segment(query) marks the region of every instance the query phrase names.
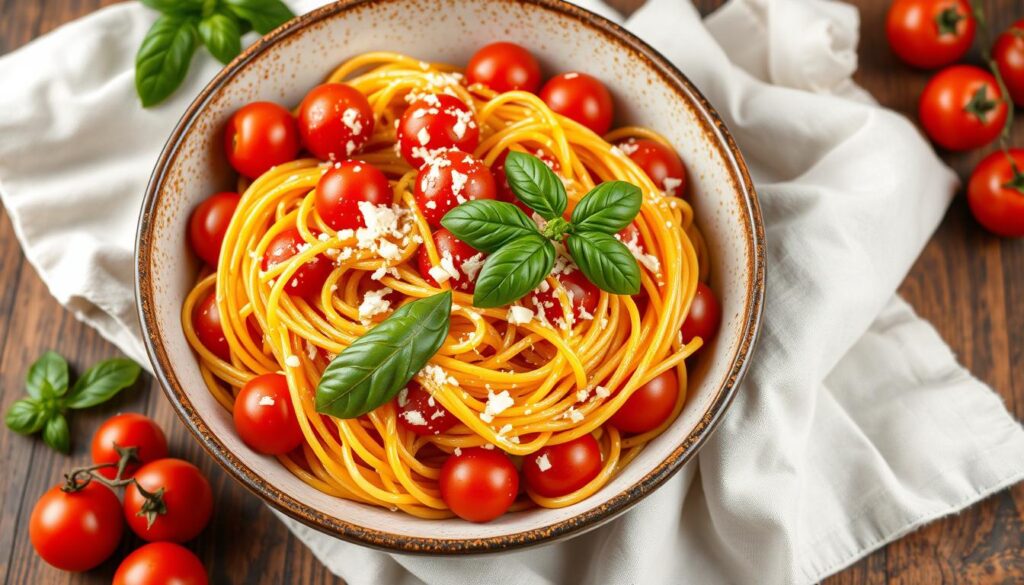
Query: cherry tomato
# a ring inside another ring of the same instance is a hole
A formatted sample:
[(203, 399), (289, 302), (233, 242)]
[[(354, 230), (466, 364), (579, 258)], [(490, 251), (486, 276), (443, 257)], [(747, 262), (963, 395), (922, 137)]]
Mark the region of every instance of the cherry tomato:
[(374, 166), (361, 161), (348, 160), (336, 164), (327, 171), (318, 182), (315, 199), (315, 209), (327, 225), (336, 230), (365, 228), (365, 221), (357, 203), (363, 201), (378, 205), (390, 205), (393, 200), (393, 192), (386, 176)]
[(196, 555), (183, 546), (168, 542), (154, 542), (142, 546), (131, 553), (120, 564), (113, 578), (113, 585), (208, 585), (209, 581), (206, 571)]
[(194, 330), (201, 344), (223, 361), (230, 361), (230, 347), (225, 337), (218, 308), (216, 304), (215, 291), (212, 291), (200, 302), (195, 305), (192, 315)]
[(456, 206), (469, 200), (494, 199), (496, 189), (494, 179), (489, 170), (481, 161), (462, 151), (450, 150), (440, 154), (420, 169), (415, 183), (414, 196), (417, 204), (428, 223), (431, 227), (438, 228), (444, 215)]
[(280, 374), (273, 373), (257, 376), (244, 385), (236, 397), (233, 410), (233, 416), (236, 429), (243, 441), (257, 452), (270, 455), (276, 455), (290, 452), (301, 444), (303, 437), (291, 400), (286, 377)]
[(592, 435), (587, 434), (568, 442), (544, 447), (539, 451), (526, 456), (523, 460), (523, 474), (528, 490), (545, 497), (560, 497), (576, 491), (583, 487), (598, 475), (602, 467), (601, 454), (599, 445)]
[[(1015, 172), (1003, 151), (997, 151), (985, 158), (975, 169), (970, 178), (967, 195), (969, 205), (974, 216), (986, 229), (995, 234), (1007, 237), (1017, 237), (1024, 236), (1024, 175)], [(1015, 162), (1019, 171), (1024, 171), (1024, 149), (1012, 149), (1008, 152)]]
[[(116, 415), (106, 420), (94, 434), (91, 445), (91, 455), (93, 464), (118, 463), (120, 456), (115, 447), (127, 448), (135, 447), (135, 460), (125, 467), (122, 479), (131, 477), (141, 465), (167, 456), (168, 450), (167, 440), (161, 428), (151, 418), (135, 413), (125, 413)], [(116, 467), (98, 469), (98, 472), (109, 479), (116, 478)]]
[(440, 471), (439, 485), (442, 499), (451, 510), (462, 519), (473, 522), (487, 522), (505, 513), (514, 501), (519, 489), (519, 477), (516, 468), (509, 457), (500, 450), (476, 447), (461, 449), (461, 455), (452, 455), (445, 462)]
[(398, 400), (398, 424), (420, 436), (437, 435), (447, 431), (458, 423), (458, 419), (433, 398), (430, 393), (414, 382), (410, 382), (406, 394), (400, 394)]
[(335, 161), (343, 160), (357, 152), (369, 142), (374, 128), (374, 118), (372, 109), (365, 95), (349, 85), (340, 83), (326, 83), (313, 88), (304, 98), (299, 108), (298, 117), (298, 125), (302, 143), (313, 155), (322, 160)]
[(479, 139), (479, 128), (473, 113), (468, 106), (456, 97), (445, 94), (429, 94), (411, 104), (403, 114), (397, 129), (397, 138), (402, 156), (412, 166), (417, 169), (430, 159), (447, 149), (456, 149), (471, 153), (477, 146)]
[(609, 420), (611, 424), (621, 431), (629, 433), (642, 433), (655, 429), (665, 421), (671, 415), (680, 391), (676, 372), (670, 369), (652, 379), (637, 389), (624, 404)]
[(226, 231), (240, 199), (238, 193), (222, 192), (211, 196), (198, 205), (191, 215), (189, 222), (189, 236), (191, 245), (196, 254), (210, 266), (217, 267), (219, 255)]
[(648, 139), (631, 139), (616, 145), (625, 153), (643, 170), (657, 187), (663, 190), (670, 196), (685, 196), (687, 184), (687, 174), (686, 169), (677, 153), (672, 149), (658, 142)]
[(930, 69), (952, 64), (960, 59), (969, 49), (973, 41), (976, 24), (967, 0), (897, 0), (891, 5), (887, 18), (886, 32), (890, 46), (896, 55), (905, 62), (919, 68)]
[(1019, 105), (1024, 106), (1024, 19), (1017, 22), (999, 36), (992, 50), (992, 57), (996, 62), (1004, 82), (1013, 101)]
[(225, 147), (228, 159), (232, 167), (242, 175), (254, 179), (258, 177), (274, 166), (294, 160), (299, 152), (299, 140), (295, 121), (290, 112), (279, 105), (269, 102), (254, 102), (242, 107), (229, 120), (225, 136)]
[(925, 88), (919, 102), (919, 114), (923, 127), (931, 139), (941, 146), (950, 150), (966, 150), (983, 146), (998, 137), (1006, 121), (1007, 108), (995, 79), (990, 73), (974, 66), (959, 65), (945, 69), (932, 78)]
[(704, 282), (698, 282), (695, 295), (681, 329), (684, 344), (696, 337), (701, 337), (706, 345), (712, 341), (717, 334), (721, 320), (721, 307), (713, 291)]
[[(332, 261), (323, 255), (318, 255), (295, 271), (290, 281), (285, 287), (285, 291), (290, 294), (310, 300), (317, 297), (321, 292), (324, 283), (334, 268)], [(262, 267), (264, 271), (286, 260), (299, 253), (299, 249), (307, 243), (296, 228), (290, 228), (279, 233), (270, 243), (263, 258)]]
[(143, 506), (148, 502), (135, 483), (129, 484), (124, 493), (124, 515), (130, 528), (141, 538), (147, 541), (185, 542), (197, 536), (209, 522), (213, 506), (213, 497), (210, 485), (199, 469), (187, 461), (171, 458), (164, 458), (145, 465), (135, 473), (135, 480), (146, 492), (155, 493), (162, 489), (163, 513), (156, 513), (152, 523), (148, 526), (149, 518)]
[[(599, 289), (585, 277), (581, 271), (573, 270), (572, 272), (560, 274), (556, 277), (562, 285), (570, 299), (574, 318), (577, 322), (595, 311), (599, 300)], [(542, 283), (540, 288), (545, 290), (541, 290), (531, 293), (530, 302), (526, 304), (529, 308), (542, 309), (548, 323), (559, 324), (564, 320), (564, 312), (553, 287)]]
[[(513, 203), (527, 214), (528, 217), (532, 217), (533, 211), (515, 195), (510, 186), (505, 171), (505, 163), (509, 151), (505, 150), (498, 156), (492, 164), (491, 168), (497, 189), (496, 194), (498, 200)], [(535, 149), (531, 154), (537, 157), (557, 174), (562, 170), (557, 159), (552, 156), (545, 151), (540, 149)]]
[(62, 491), (62, 484), (49, 489), (34, 506), (30, 519), (29, 532), (32, 545), (41, 558), (54, 567), (67, 571), (85, 571), (97, 566), (110, 556), (116, 549), (123, 533), (123, 523), (118, 498), (110, 489), (96, 481), (92, 481), (84, 487), (72, 493)]
[(605, 134), (611, 126), (613, 115), (613, 102), (610, 94), (604, 85), (597, 79), (584, 73), (572, 72), (553, 77), (544, 85), (539, 96), (552, 110), (581, 124), (599, 135)]
[[(442, 260), (442, 266), (445, 266), (446, 256), (451, 258), (451, 266), (459, 275), (458, 279), (449, 280), (455, 289), (467, 292), (474, 292), (476, 276), (482, 264), (484, 255), (457, 238), (448, 230), (442, 227), (433, 233), (435, 246)], [(420, 273), (431, 286), (439, 287), (438, 281), (429, 273), (432, 266), (426, 247), (422, 246), (418, 249), (417, 260)], [(466, 262), (470, 260), (470, 269), (464, 268)]]
[(481, 83), (500, 93), (516, 90), (520, 90), (535, 93), (540, 86), (541, 76), (540, 66), (531, 53), (519, 45), (509, 42), (496, 42), (485, 46), (476, 52), (470, 60), (466, 69), (466, 76), (469, 83)]
[(641, 233), (635, 222), (632, 222), (617, 233), (617, 238), (628, 246), (636, 246), (641, 252), (645, 251), (642, 241)]

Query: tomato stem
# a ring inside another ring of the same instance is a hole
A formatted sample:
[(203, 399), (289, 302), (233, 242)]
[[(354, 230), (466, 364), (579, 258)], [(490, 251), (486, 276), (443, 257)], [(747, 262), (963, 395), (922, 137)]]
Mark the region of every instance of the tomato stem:
[[(104, 463), (73, 469), (69, 474), (65, 474), (65, 484), (61, 489), (67, 493), (74, 493), (88, 486), (93, 480), (113, 489), (134, 484), (145, 501), (136, 514), (147, 518), (147, 528), (151, 527), (159, 515), (168, 513), (163, 497), (165, 488), (161, 487), (155, 492), (149, 492), (133, 477), (121, 479), (128, 465), (132, 463), (140, 463), (137, 446), (120, 446), (115, 443), (113, 448), (120, 456), (117, 463)], [(111, 479), (95, 472), (102, 469), (116, 468), (115, 478)]]
[(935, 18), (936, 23), (940, 36), (947, 35), (956, 35), (958, 23), (965, 19), (965, 16), (960, 13), (956, 6), (950, 6), (939, 13)]
[(976, 21), (981, 43), (981, 50), (982, 58), (995, 78), (1003, 101), (1007, 108), (1007, 117), (999, 138), (999, 145), (1004, 154), (1014, 166), (1014, 162), (1009, 153), (1009, 142), (1015, 114), (1014, 102), (1009, 98), (1009, 92), (998, 66), (991, 55), (990, 48), (992, 46), (990, 30), (984, 9), (980, 0), (971, 0), (970, 4)]
[(1024, 175), (1014, 159), (1007, 154), (1013, 174), (1013, 177), (1008, 182), (1003, 185), (1004, 188), (1015, 190), (1024, 196)]

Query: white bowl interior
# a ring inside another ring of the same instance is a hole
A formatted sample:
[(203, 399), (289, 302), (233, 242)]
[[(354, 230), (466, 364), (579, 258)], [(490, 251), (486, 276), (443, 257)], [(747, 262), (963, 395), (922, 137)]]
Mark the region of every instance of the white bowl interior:
[[(382, 3), (358, 5), (312, 24), (255, 56), (202, 109), (171, 160), (155, 211), (149, 272), (152, 280), (153, 335), (160, 335), (176, 377), (193, 409), (226, 449), (275, 488), (324, 515), (367, 528), (412, 537), (440, 539), (480, 539), (546, 527), (595, 508), (636, 483), (674, 451), (703, 420), (733, 367), (753, 298), (753, 254), (750, 217), (732, 167), (700, 112), (679, 95), (651, 63), (623, 44), (611, 43), (603, 32), (564, 13), (533, 4), (463, 0), (394, 0)], [(546, 74), (579, 69), (602, 79), (614, 94), (617, 122), (650, 126), (670, 138), (689, 168), (698, 221), (711, 248), (712, 286), (722, 299), (724, 320), (717, 342), (701, 351), (698, 370), (692, 373), (689, 398), (683, 413), (668, 431), (650, 443), (634, 461), (596, 495), (570, 507), (554, 510), (540, 509), (507, 515), (489, 524), (474, 524), (457, 520), (427, 521), (325, 495), (297, 479), (274, 459), (257, 454), (242, 444), (234, 430), (231, 416), (209, 395), (179, 324), (180, 306), (198, 270), (185, 238), (188, 213), (203, 198), (232, 184), (222, 151), (221, 132), (225, 121), (235, 109), (253, 100), (270, 100), (291, 106), (344, 59), (363, 52), (382, 50), (401, 52), (422, 59), (464, 64), (477, 48), (499, 38), (528, 46), (542, 62)], [(424, 26), (423, 14), (431, 15), (429, 26)]]

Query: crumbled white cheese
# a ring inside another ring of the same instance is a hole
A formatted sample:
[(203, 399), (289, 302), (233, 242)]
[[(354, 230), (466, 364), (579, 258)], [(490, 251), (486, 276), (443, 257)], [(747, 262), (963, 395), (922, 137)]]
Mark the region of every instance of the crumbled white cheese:
[(623, 242), (637, 261), (651, 272), (656, 273), (660, 273), (660, 262), (657, 257), (646, 253), (641, 246), (639, 240), (639, 236), (634, 232), (633, 237), (627, 240), (616, 234), (616, 238)]
[(665, 193), (674, 197), (677, 193), (677, 189), (682, 185), (682, 179), (678, 178), (670, 177), (665, 177), (663, 181), (663, 186)]
[(397, 399), (399, 407), (405, 407), (408, 403), (408, 397), (409, 391), (407, 387), (400, 390)]
[(574, 407), (570, 407), (566, 413), (565, 417), (570, 419), (573, 423), (577, 423), (581, 422), (585, 418), (583, 414), (575, 409)]
[(275, 406), (275, 401), (273, 397), (264, 395), (259, 399), (258, 404), (260, 406)]
[(301, 364), (299, 357), (295, 355), (288, 355), (285, 361), (285, 365), (291, 368), (298, 368)]
[(498, 430), (497, 434), (498, 436), (502, 436), (507, 434), (513, 430), (513, 426), (510, 424), (505, 424)]
[(447, 373), (442, 367), (435, 364), (427, 364), (418, 374), (422, 379), (431, 383), (437, 388), (446, 384), (453, 386), (458, 387), (459, 383), (457, 379)]
[(462, 273), (471, 281), (475, 280), (477, 275), (484, 264), (484, 257), (482, 253), (477, 253), (464, 261), (461, 267)]
[(589, 396), (589, 389), (582, 389), (577, 391), (576, 396), (578, 402), (583, 402), (587, 400)]
[(484, 411), (480, 416), (481, 419), (489, 423), (493, 421), (494, 417), (499, 415), (514, 404), (514, 400), (510, 395), (508, 391), (504, 389), (500, 394), (495, 394), (489, 390), (488, 393), (488, 398)]
[(546, 453), (536, 458), (536, 463), (538, 468), (541, 472), (545, 472), (551, 469), (552, 465), (549, 460), (547, 452)]
[(430, 135), (428, 130), (426, 126), (423, 126), (418, 132), (416, 136), (418, 141), (420, 145), (425, 146), (429, 143), (430, 139)]
[(439, 418), (444, 417), (446, 413), (446, 411), (442, 409), (439, 409), (434, 411), (430, 418), (433, 420)]
[(609, 397), (611, 393), (606, 387), (599, 385), (595, 387), (595, 394), (597, 398), (602, 399)]
[(389, 310), (391, 306), (391, 302), (384, 298), (394, 291), (388, 287), (381, 288), (383, 289), (367, 291), (362, 302), (358, 308), (359, 319), (362, 321), (367, 321), (373, 317)]
[(455, 457), (456, 456), (460, 456), (462, 455), (462, 451), (461, 448), (457, 447), (454, 450)]
[(620, 150), (627, 155), (630, 155), (634, 153), (638, 150), (639, 146), (634, 139), (631, 138), (627, 141), (618, 145)]
[(462, 194), (469, 177), (465, 174), (452, 169), (451, 174), (451, 189), (457, 200), (461, 203), (465, 202), (465, 198)]
[(342, 122), (354, 135), (358, 135), (362, 133), (363, 127), (362, 121), (360, 119), (360, 113), (358, 109), (350, 107), (345, 110), (342, 115)]
[(409, 424), (416, 426), (427, 426), (427, 421), (419, 411), (416, 410), (404, 411), (401, 415)]
[(514, 305), (509, 308), (507, 317), (507, 321), (511, 324), (517, 325), (530, 323), (534, 317), (534, 311), (526, 307)]

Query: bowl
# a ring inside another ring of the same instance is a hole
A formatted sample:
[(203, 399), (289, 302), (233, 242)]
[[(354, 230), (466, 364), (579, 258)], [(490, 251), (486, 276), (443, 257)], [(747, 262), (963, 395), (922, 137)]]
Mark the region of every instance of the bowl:
[[(685, 76), (653, 49), (617, 25), (577, 7), (554, 0), (353, 0), (330, 5), (294, 19), (250, 47), (215, 77), (190, 106), (166, 143), (148, 185), (138, 227), (136, 281), (139, 314), (153, 368), (175, 410), (203, 447), (237, 480), (283, 513), (321, 531), (357, 543), (394, 551), (433, 554), (500, 551), (536, 544), (580, 533), (618, 516), (662, 484), (699, 450), (727, 409), (750, 358), (757, 333), (764, 289), (764, 237), (756, 196), (741, 155), (717, 114)], [(231, 414), (218, 405), (203, 383), (197, 363), (179, 325), (180, 308), (200, 269), (184, 237), (190, 210), (209, 194), (234, 187), (223, 151), (221, 133), (232, 111), (253, 100), (269, 100), (294, 106), (343, 59), (365, 51), (390, 50), (427, 60), (464, 64), (476, 49), (499, 38), (530, 47), (547, 73), (580, 69), (603, 79), (616, 99), (616, 126), (626, 122), (653, 127), (673, 142), (689, 168), (697, 221), (704, 233), (711, 255), (712, 286), (722, 299), (723, 321), (718, 339), (699, 353), (686, 405), (677, 421), (599, 492), (575, 505), (559, 509), (535, 509), (506, 515), (490, 523), (476, 524), (458, 520), (424, 520), (330, 496), (298, 480), (273, 458), (252, 452), (235, 434)]]

